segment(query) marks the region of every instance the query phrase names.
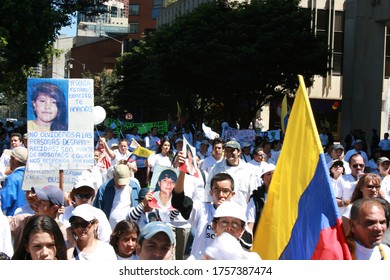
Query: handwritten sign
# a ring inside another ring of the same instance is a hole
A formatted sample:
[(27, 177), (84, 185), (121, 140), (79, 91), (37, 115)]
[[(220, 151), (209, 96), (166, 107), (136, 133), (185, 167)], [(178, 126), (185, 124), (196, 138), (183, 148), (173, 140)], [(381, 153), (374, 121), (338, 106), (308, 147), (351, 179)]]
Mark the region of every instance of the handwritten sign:
[[(58, 185), (60, 180), (59, 176), (59, 172), (56, 170), (27, 170), (26, 168), (24, 175), (23, 184), (22, 188), (25, 190), (31, 190), (31, 187), (36, 187), (40, 188), (49, 185)], [(74, 184), (78, 177), (82, 175), (83, 170), (64, 170), (63, 179), (63, 191), (70, 192), (73, 188)]]
[(88, 169), (92, 167), (94, 163), (93, 153), (94, 151), (94, 138), (93, 128), (94, 124), (93, 113), (94, 102), (93, 79), (42, 79), (32, 78), (28, 80), (28, 117), (28, 155), (27, 170), (58, 170), (67, 170)]
[(256, 135), (254, 130), (244, 130), (232, 129), (228, 129), (224, 131), (224, 137), (225, 141), (227, 139), (234, 138), (241, 143), (244, 142), (252, 142), (255, 138)]

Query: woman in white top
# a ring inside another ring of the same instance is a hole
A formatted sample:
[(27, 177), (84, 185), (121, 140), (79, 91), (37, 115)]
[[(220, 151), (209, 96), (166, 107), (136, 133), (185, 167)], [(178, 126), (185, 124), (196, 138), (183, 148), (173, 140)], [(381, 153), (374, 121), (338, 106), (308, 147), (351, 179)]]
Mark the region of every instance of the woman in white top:
[(68, 229), (68, 243), (69, 241), (67, 252), (68, 259), (77, 260), (117, 260), (117, 257), (113, 247), (109, 244), (99, 240), (97, 232), (98, 230), (98, 223), (93, 206), (89, 204), (81, 204), (72, 211), (72, 216), (69, 221), (71, 226)]
[[(84, 204), (88, 204), (92, 205), (96, 193), (95, 191), (93, 179), (92, 180), (91, 175), (84, 174), (79, 177), (72, 190), (69, 194), (70, 205), (65, 207), (64, 212), (59, 216), (59, 220), (67, 227), (71, 226), (70, 225), (70, 219), (72, 215), (73, 210), (77, 207)], [(103, 241), (108, 243), (109, 242), (112, 231), (110, 224), (104, 212), (100, 208), (93, 207), (94, 213), (99, 221), (98, 226), (98, 234), (99, 240)]]
[[(334, 191), (334, 193), (336, 193), (336, 189), (337, 181), (341, 179), (343, 174), (345, 174), (345, 170), (343, 162), (340, 160), (333, 160), (331, 163), (329, 168), (332, 186)], [(341, 202), (339, 201), (337, 201), (338, 206), (341, 206)]]
[(158, 165), (167, 167), (171, 167), (172, 164), (173, 154), (172, 148), (170, 142), (168, 138), (165, 138), (161, 139), (160, 144), (157, 149), (155, 154), (150, 155), (146, 161), (147, 171), (146, 177), (147, 184), (149, 184), (154, 170), (155, 165)]
[(349, 224), (350, 214), (353, 203), (359, 199), (374, 198), (384, 198), (383, 193), (381, 189), (381, 179), (379, 175), (372, 173), (366, 173), (361, 176), (353, 192), (351, 199), (351, 203), (347, 207), (342, 217), (342, 222), (344, 230), (346, 237), (350, 231)]

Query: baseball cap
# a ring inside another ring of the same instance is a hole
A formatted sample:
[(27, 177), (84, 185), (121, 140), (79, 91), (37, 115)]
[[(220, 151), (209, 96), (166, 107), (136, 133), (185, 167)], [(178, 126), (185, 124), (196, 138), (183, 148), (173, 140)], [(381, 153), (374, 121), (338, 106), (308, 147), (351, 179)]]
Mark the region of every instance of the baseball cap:
[(174, 244), (175, 242), (174, 234), (170, 226), (163, 222), (155, 221), (156, 222), (151, 222), (147, 224), (142, 228), (138, 237), (137, 242), (139, 243), (144, 239), (148, 240), (152, 238), (155, 235), (160, 232), (164, 233), (169, 237), (171, 244)]
[(330, 167), (331, 168), (336, 164), (341, 164), (341, 166), (344, 166), (344, 164), (342, 160), (337, 159), (335, 160), (334, 160), (331, 162)]
[(221, 205), (217, 207), (216, 212), (215, 210), (214, 218), (227, 217), (231, 217), (236, 218), (244, 222), (246, 222), (247, 221), (246, 216), (246, 209), (245, 209), (239, 204), (233, 201), (224, 201)]
[(357, 139), (355, 142), (355, 144), (363, 143), (364, 142), (360, 139)]
[(20, 147), (16, 147), (11, 150), (8, 149), (3, 151), (8, 155), (13, 157), (18, 161), (25, 164), (27, 161), (28, 152), (27, 148), (26, 148), (22, 146), (18, 146)]
[(261, 177), (266, 173), (272, 171), (274, 171), (276, 167), (274, 164), (270, 163), (268, 164), (267, 164), (265, 168), (264, 167), (263, 171), (260, 176)]
[(235, 140), (231, 140), (231, 141), (226, 142), (224, 146), (225, 148), (228, 147), (235, 149), (236, 149), (240, 150), (241, 148), (240, 144)]
[(251, 143), (247, 142), (243, 142), (241, 146), (243, 148), (252, 146), (251, 145)]
[(77, 189), (83, 187), (88, 187), (94, 190), (95, 190), (94, 183), (94, 179), (93, 181), (92, 175), (90, 176), (84, 174), (80, 176), (79, 176), (75, 182), (74, 187), (74, 189)]
[(162, 171), (161, 172), (159, 176), (158, 181), (159, 181), (165, 178), (170, 178), (176, 182), (177, 180), (177, 175), (173, 170), (169, 169), (166, 169)]
[(64, 195), (62, 191), (59, 187), (52, 185), (48, 185), (42, 188), (38, 188), (32, 187), (31, 189), (32, 193), (36, 194), (38, 199), (46, 201), (49, 201), (55, 205), (62, 206), (64, 205)]
[(177, 138), (175, 142), (175, 143), (182, 142), (183, 142), (183, 139), (181, 138)]
[(333, 150), (335, 150), (340, 149), (345, 150), (343, 146), (340, 144), (337, 144), (333, 145), (332, 151)]
[(72, 216), (70, 217), (69, 222), (73, 222), (72, 221), (75, 217), (79, 217), (88, 222), (90, 222), (98, 217), (95, 216), (96, 210), (95, 212), (96, 208), (89, 204), (82, 204), (75, 207), (75, 208), (72, 212)]
[(118, 184), (121, 185), (128, 185), (130, 182), (130, 178), (131, 174), (128, 166), (124, 164), (116, 164), (114, 168), (114, 176), (116, 179)]
[(209, 145), (209, 141), (208, 140), (204, 140), (200, 143), (203, 145), (204, 144), (205, 145)]
[(390, 162), (389, 158), (385, 157), (381, 157), (377, 160), (377, 164), (380, 164), (384, 162)]

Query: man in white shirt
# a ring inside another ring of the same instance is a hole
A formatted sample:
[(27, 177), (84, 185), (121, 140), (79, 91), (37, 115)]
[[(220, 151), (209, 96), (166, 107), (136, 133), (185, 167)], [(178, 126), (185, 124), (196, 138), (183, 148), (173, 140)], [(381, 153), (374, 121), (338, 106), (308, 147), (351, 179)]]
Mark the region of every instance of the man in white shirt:
[(205, 193), (209, 197), (207, 201), (212, 201), (210, 194), (211, 179), (215, 175), (219, 173), (226, 173), (230, 174), (233, 178), (235, 183), (235, 190), (236, 194), (233, 199), (236, 202), (245, 208), (246, 208), (249, 201), (250, 196), (257, 187), (256, 177), (252, 170), (250, 166), (241, 159), (241, 146), (236, 140), (232, 140), (225, 143), (224, 148), (224, 159), (220, 162), (215, 164), (211, 170), (209, 174), (205, 188)]
[(211, 156), (206, 157), (202, 163), (200, 167), (203, 170), (208, 173), (209, 173), (212, 167), (218, 162), (222, 161), (223, 157), (223, 144), (224, 142), (222, 138), (215, 138), (212, 142), (212, 152)]
[(349, 222), (351, 233), (350, 247), (352, 259), (359, 260), (388, 260), (390, 256), (390, 248), (386, 245), (382, 243), (382, 239), (387, 228), (387, 222), (384, 209), (381, 203), (375, 199), (360, 199), (353, 203)]
[(253, 154), (253, 160), (249, 161), (248, 163), (252, 166), (253, 166), (254, 173), (256, 177), (257, 182), (257, 186), (261, 186), (263, 181), (262, 182), (261, 176), (268, 165), (268, 163), (264, 161), (264, 152), (262, 148), (260, 147), (256, 147), (253, 151), (252, 156)]
[(363, 157), (365, 164), (368, 164), (369, 160), (368, 159), (367, 153), (362, 150), (363, 146), (363, 141), (359, 139), (356, 139), (354, 145), (354, 149), (348, 150), (345, 156), (345, 160), (349, 162), (350, 157), (355, 154), (359, 154)]
[(133, 179), (131, 177), (130, 171), (128, 166), (124, 164), (117, 164), (114, 168), (114, 178), (103, 184), (98, 190), (97, 195), (94, 201), (93, 206), (101, 209), (106, 215), (113, 230), (118, 222), (126, 218), (130, 207), (136, 207), (138, 204), (138, 194), (140, 190), (139, 184)]
[(340, 214), (344, 213), (346, 206), (350, 204), (353, 191), (360, 177), (364, 172), (365, 165), (363, 157), (359, 154), (355, 154), (351, 156), (349, 163), (351, 170), (351, 174), (342, 175), (341, 179), (337, 181), (335, 189), (335, 194), (337, 203), (339, 207)]

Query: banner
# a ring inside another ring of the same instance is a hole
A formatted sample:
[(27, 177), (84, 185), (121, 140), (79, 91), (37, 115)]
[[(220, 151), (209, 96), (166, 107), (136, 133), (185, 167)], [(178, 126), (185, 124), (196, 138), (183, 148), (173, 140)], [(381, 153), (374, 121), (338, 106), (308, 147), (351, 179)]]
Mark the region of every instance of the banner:
[(119, 135), (125, 134), (125, 130), (130, 130), (132, 127), (137, 126), (140, 134), (143, 134), (151, 130), (152, 127), (157, 127), (160, 134), (163, 134), (168, 131), (168, 121), (146, 122), (148, 123), (137, 123), (110, 118), (106, 118), (106, 126), (109, 127), (113, 128), (117, 133)]

